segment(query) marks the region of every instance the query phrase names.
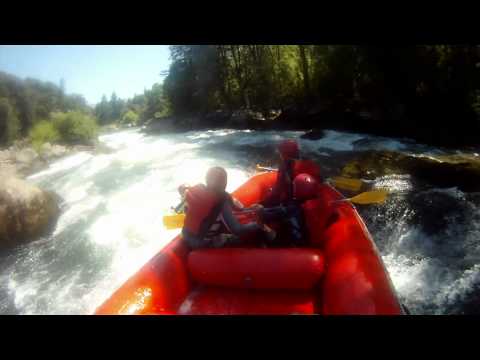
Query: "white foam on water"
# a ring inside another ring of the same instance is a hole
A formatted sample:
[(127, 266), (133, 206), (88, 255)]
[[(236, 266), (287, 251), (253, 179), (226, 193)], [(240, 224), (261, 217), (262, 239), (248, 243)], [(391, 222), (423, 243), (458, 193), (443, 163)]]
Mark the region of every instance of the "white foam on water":
[[(116, 151), (110, 154), (95, 155), (79, 153), (56, 162), (47, 169), (30, 177), (56, 191), (64, 200), (63, 210), (52, 236), (29, 244), (16, 250), (14, 262), (2, 269), (0, 286), (4, 288), (20, 314), (90, 314), (117, 288), (176, 236), (180, 229), (165, 230), (161, 217), (179, 202), (178, 187), (181, 183), (195, 184), (204, 182), (206, 170), (212, 166), (224, 166), (228, 173), (227, 191), (231, 192), (246, 181), (250, 174), (239, 163), (239, 159), (222, 157), (222, 151), (210, 153), (201, 152), (204, 145), (223, 144), (227, 146), (272, 146), (284, 138), (300, 139), (303, 132), (255, 132), (229, 129), (160, 136), (147, 136), (134, 129), (101, 136), (99, 140)], [(469, 286), (477, 282), (479, 267), (472, 267), (461, 276), (447, 272), (435, 259), (410, 257), (420, 246), (428, 252), (436, 245), (418, 229), (410, 228), (401, 233), (384, 256), (384, 260), (393, 282), (400, 295), (408, 299), (407, 306), (434, 300), (438, 309), (466, 293)], [(325, 150), (350, 151), (355, 149), (354, 143), (366, 135), (326, 131), (324, 138), (317, 140), (300, 140), (302, 150), (330, 156)], [(396, 190), (410, 190), (410, 178), (389, 176), (377, 180), (376, 185)], [(440, 190), (460, 200), (466, 197), (457, 188)], [(402, 148), (396, 140), (390, 141), (380, 139), (377, 146)], [(374, 139), (365, 146), (376, 146)]]
[(413, 188), (411, 181), (411, 176), (406, 174), (404, 175), (388, 175), (375, 179), (374, 183), (372, 188), (374, 189), (379, 188), (388, 190), (391, 194), (399, 194), (403, 192), (407, 192), (412, 190)]
[(47, 176), (51, 176), (57, 173), (73, 169), (93, 158), (93, 155), (89, 154), (85, 152), (79, 152), (79, 153), (72, 155), (66, 157), (58, 161), (51, 164), (47, 169), (32, 175), (27, 178), (29, 180), (33, 180)]

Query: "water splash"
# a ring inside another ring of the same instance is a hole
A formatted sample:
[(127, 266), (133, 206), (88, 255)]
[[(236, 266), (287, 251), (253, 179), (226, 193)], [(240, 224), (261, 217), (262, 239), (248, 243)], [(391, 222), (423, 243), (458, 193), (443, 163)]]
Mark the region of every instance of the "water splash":
[[(444, 151), (401, 140), (329, 131), (319, 140), (299, 139), (304, 132), (256, 132), (227, 129), (160, 136), (147, 136), (134, 129), (101, 136), (99, 140), (115, 150), (112, 154), (95, 155), (80, 153), (59, 160), (43, 171), (33, 175), (28, 179), (58, 193), (62, 198), (62, 212), (53, 235), (15, 249), (1, 258), (0, 265), (0, 313), (39, 314), (88, 314), (175, 236), (179, 230), (164, 230), (161, 221), (162, 215), (178, 202), (178, 184), (203, 182), (206, 169), (214, 165), (224, 166), (229, 173), (228, 191), (233, 191), (251, 175), (252, 163), (275, 161), (274, 145), (286, 138), (298, 138), (303, 154), (323, 160), (331, 158), (332, 166), (339, 166), (338, 155), (351, 151), (370, 149), (398, 150), (411, 153), (438, 153)], [(394, 284), (405, 303), (413, 313), (455, 313), (480, 311), (472, 305), (479, 288), (480, 238), (480, 205), (458, 189), (419, 189), (410, 176), (389, 175), (375, 180), (371, 186), (386, 188), (392, 192), (385, 204), (359, 208), (377, 244)]]

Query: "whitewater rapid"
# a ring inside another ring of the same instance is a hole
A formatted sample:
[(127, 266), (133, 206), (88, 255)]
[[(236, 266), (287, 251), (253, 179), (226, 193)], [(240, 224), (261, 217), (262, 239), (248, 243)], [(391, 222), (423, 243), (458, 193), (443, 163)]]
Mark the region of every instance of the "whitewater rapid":
[[(148, 136), (134, 129), (101, 136), (99, 140), (112, 149), (112, 153), (95, 155), (83, 152), (61, 159), (28, 179), (44, 188), (55, 191), (62, 199), (61, 208), (62, 212), (55, 229), (51, 235), (3, 254), (0, 260), (0, 314), (91, 314), (117, 288), (172, 239), (180, 230), (166, 230), (162, 224), (162, 215), (179, 202), (177, 188), (180, 183), (194, 184), (203, 181), (206, 170), (213, 165), (225, 166), (229, 177), (227, 190), (231, 192), (251, 176), (257, 163), (274, 164), (274, 146), (280, 139), (299, 138), (304, 132), (263, 132), (232, 130), (220, 130), (169, 135)], [(376, 206), (360, 210), (379, 248), (393, 282), (402, 299), (413, 313), (433, 313), (458, 312), (451, 304), (460, 302), (475, 289), (480, 280), (480, 214), (477, 202), (465, 198), (465, 194), (456, 189), (428, 191), (442, 191), (467, 209), (471, 222), (463, 224), (452, 218), (445, 225), (451, 233), (425, 234), (419, 226), (411, 223), (412, 215), (422, 210), (411, 207), (405, 199), (414, 189), (408, 175), (383, 177), (376, 180), (376, 185), (400, 191), (403, 195), (393, 196), (384, 207)], [(440, 154), (444, 151), (400, 139), (392, 139), (331, 131), (326, 131), (325, 136), (318, 140), (300, 140), (302, 151), (305, 155), (322, 161), (335, 163), (338, 154), (371, 149), (393, 150), (426, 156)], [(462, 243), (451, 248), (460, 252), (454, 256), (454, 267), (443, 264), (443, 253), (437, 257), (437, 248), (448, 253), (448, 248), (441, 244), (444, 238)], [(463, 246), (469, 246), (469, 252), (462, 253)], [(462, 225), (465, 233), (458, 238)]]

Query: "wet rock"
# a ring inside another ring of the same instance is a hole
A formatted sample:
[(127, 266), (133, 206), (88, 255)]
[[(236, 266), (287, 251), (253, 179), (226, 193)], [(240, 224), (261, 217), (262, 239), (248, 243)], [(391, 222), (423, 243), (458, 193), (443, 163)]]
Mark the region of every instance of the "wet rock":
[(368, 151), (362, 153), (359, 157), (347, 163), (342, 170), (342, 176), (370, 179), (374, 179), (381, 176), (396, 174), (408, 174), (433, 186), (445, 188), (448, 187), (457, 187), (463, 191), (480, 191), (480, 159), (457, 155), (451, 156), (441, 156), (431, 157), (406, 155), (401, 153), (389, 151)]
[[(454, 223), (458, 225), (463, 223), (468, 219), (469, 211), (461, 201), (460, 203), (456, 197), (444, 192), (431, 190), (432, 191), (421, 192), (410, 198), (409, 203), (411, 208), (420, 209), (429, 209), (418, 213), (413, 216), (412, 223), (421, 228), (423, 232), (429, 235), (437, 235), (446, 231), (450, 224)], [(445, 238), (439, 235), (436, 239), (439, 243)], [(442, 244), (437, 243), (438, 246)]]
[(53, 193), (42, 190), (36, 186), (14, 177), (0, 179), (0, 249), (2, 249), (37, 239), (41, 236), (46, 235), (56, 223), (59, 213), (58, 198)]
[(232, 115), (231, 112), (220, 110), (217, 111), (209, 113), (202, 117), (200, 121), (201, 121), (203, 127), (204, 126), (214, 128), (226, 127), (226, 125), (230, 120)]
[(270, 120), (272, 120), (279, 116), (281, 114), (281, 110), (277, 109), (273, 109), (266, 112), (265, 119)]
[(298, 107), (291, 106), (283, 109), (277, 117), (273, 119), (271, 126), (276, 129), (285, 130), (289, 130), (298, 129), (299, 127), (308, 128), (309, 124), (308, 118), (312, 115), (309, 115), (306, 110)]
[(230, 128), (243, 129), (262, 129), (266, 124), (266, 119), (261, 113), (249, 110), (241, 110), (233, 112), (228, 124)]
[(300, 138), (304, 139), (313, 140), (318, 140), (324, 137), (325, 136), (325, 132), (322, 130), (311, 130), (300, 136)]

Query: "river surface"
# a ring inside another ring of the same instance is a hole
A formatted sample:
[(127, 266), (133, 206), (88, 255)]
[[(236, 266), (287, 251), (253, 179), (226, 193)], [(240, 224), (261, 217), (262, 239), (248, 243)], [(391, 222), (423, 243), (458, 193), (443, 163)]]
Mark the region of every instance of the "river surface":
[[(227, 190), (233, 191), (253, 174), (256, 163), (275, 165), (274, 146), (282, 139), (300, 137), (304, 132), (263, 132), (231, 130), (220, 130), (169, 135), (143, 135), (137, 128), (101, 136), (100, 141), (113, 149), (113, 153), (96, 155), (80, 153), (59, 160), (43, 171), (30, 176), (29, 180), (62, 196), (62, 213), (53, 233), (49, 236), (16, 248), (0, 255), (0, 314), (90, 314), (116, 289), (175, 236), (179, 230), (164, 230), (161, 216), (179, 201), (177, 190), (178, 184), (202, 182), (207, 168), (214, 165), (224, 166), (228, 170), (229, 180)], [(480, 193), (463, 193), (456, 188), (438, 188), (416, 181), (414, 174), (378, 177), (372, 185), (390, 188), (392, 192), (385, 204), (358, 207), (381, 253), (394, 285), (402, 301), (413, 314), (463, 314), (480, 313)], [(404, 139), (393, 139), (357, 134), (328, 131), (320, 140), (300, 140), (302, 153), (320, 162), (325, 176), (336, 175), (349, 159), (359, 152), (367, 150), (391, 150), (424, 156), (431, 156), (459, 152), (426, 146)]]

